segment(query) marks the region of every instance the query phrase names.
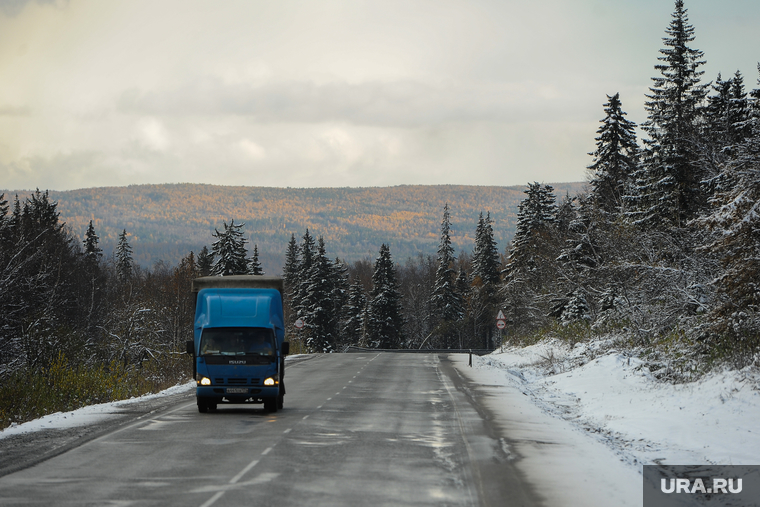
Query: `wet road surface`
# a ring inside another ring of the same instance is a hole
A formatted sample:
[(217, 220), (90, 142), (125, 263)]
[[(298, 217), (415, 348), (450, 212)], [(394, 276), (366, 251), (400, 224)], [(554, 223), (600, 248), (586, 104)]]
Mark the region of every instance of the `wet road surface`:
[(322, 355), (287, 366), (285, 408), (274, 414), (265, 413), (260, 405), (222, 405), (216, 413), (199, 414), (192, 398), (142, 420), (129, 424), (33, 467), (0, 478), (0, 505), (153, 506), (275, 506), (440, 505), (527, 506), (539, 505), (518, 472), (507, 440), (493, 430), (486, 411), (474, 403), (464, 380), (456, 372), (445, 355), (368, 353)]

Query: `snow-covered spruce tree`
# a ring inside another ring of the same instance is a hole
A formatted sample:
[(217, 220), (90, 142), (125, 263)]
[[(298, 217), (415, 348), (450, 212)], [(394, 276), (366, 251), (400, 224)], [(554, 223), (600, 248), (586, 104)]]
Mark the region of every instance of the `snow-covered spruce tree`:
[(432, 306), (436, 309), (441, 320), (448, 322), (460, 321), (464, 316), (462, 300), (456, 289), (456, 273), (454, 266), (456, 259), (451, 243), (450, 234), (451, 225), (448, 204), (445, 204), (441, 226), (441, 234), (437, 257), (437, 268), (434, 287), (431, 299)]
[(263, 269), (259, 260), (259, 256), (258, 249), (255, 243), (252, 256), (248, 262), (247, 270), (248, 274), (255, 275), (264, 275), (265, 273)]
[(737, 71), (733, 78), (723, 81), (720, 73), (711, 87), (715, 93), (707, 97), (707, 105), (704, 110), (705, 120), (702, 136), (709, 145), (711, 155), (716, 158), (715, 162), (719, 162), (732, 153), (732, 147), (743, 142), (752, 132), (748, 121), (750, 117), (750, 108), (741, 73)]
[(198, 256), (197, 261), (197, 265), (199, 276), (209, 276), (212, 274), (214, 262), (213, 255), (209, 252), (208, 247), (204, 245), (201, 250)]
[(361, 344), (365, 342), (366, 329), (365, 324), (365, 316), (367, 308), (367, 300), (362, 283), (357, 280), (350, 287), (345, 313), (346, 318), (343, 324), (342, 333), (346, 341), (350, 344)]
[(294, 234), (292, 234), (288, 244), (286, 252), (285, 264), (283, 268), (283, 278), (286, 294), (291, 298), (299, 279), (300, 259), (300, 251)]
[(338, 320), (334, 310), (332, 298), (334, 286), (333, 281), (333, 266), (326, 254), (324, 239), (320, 236), (318, 240), (317, 252), (309, 271), (305, 286), (305, 297), (303, 302), (307, 349), (312, 352), (327, 353), (335, 351)]
[(707, 93), (707, 85), (700, 84), (701, 70), (703, 53), (688, 46), (694, 39), (694, 28), (689, 23), (683, 0), (676, 0), (673, 16), (663, 41), (666, 47), (660, 50), (661, 54), (658, 58), (662, 63), (655, 66), (662, 76), (652, 78), (654, 83), (645, 104), (649, 119), (641, 126), (650, 138), (644, 140), (645, 150), (643, 168), (636, 174), (636, 187), (628, 198), (631, 220), (644, 227), (658, 227), (680, 226), (699, 212), (706, 200), (701, 188), (704, 171), (699, 159), (697, 135), (700, 118), (700, 106)]
[(379, 256), (376, 261), (372, 279), (373, 285), (368, 306), (368, 320), (367, 324), (369, 341), (373, 348), (397, 348), (403, 343), (404, 335), (403, 331), (404, 321), (401, 310), (401, 296), (396, 279), (395, 268), (388, 245), (382, 244), (380, 249)]
[(347, 311), (347, 306), (350, 287), (349, 284), (349, 269), (345, 262), (337, 258), (332, 262), (331, 276), (332, 292), (330, 299), (332, 302), (332, 309), (336, 322), (335, 345), (340, 349), (350, 344), (350, 339), (343, 332), (345, 320), (348, 318)]
[[(713, 211), (696, 222), (717, 232), (714, 242), (705, 248), (720, 256), (723, 270), (713, 282), (720, 298), (711, 313), (715, 334), (714, 339), (720, 353), (735, 357), (742, 366), (754, 356), (760, 346), (760, 255), (760, 107), (752, 103), (754, 112), (749, 124), (752, 135), (736, 147), (735, 157), (723, 165), (720, 179), (721, 183), (711, 201)], [(755, 89), (752, 99), (760, 101), (760, 93)]]
[(132, 249), (128, 242), (126, 230), (124, 229), (120, 236), (119, 234), (115, 255), (117, 275), (120, 281), (123, 283), (127, 282), (131, 279), (133, 271), (133, 266)]
[(298, 264), (298, 269), (296, 279), (297, 281), (293, 289), (292, 306), (295, 318), (305, 318), (308, 312), (306, 305), (306, 300), (308, 288), (308, 281), (313, 263), (317, 253), (315, 242), (307, 227), (303, 237), (300, 248), (300, 261)]
[(560, 320), (564, 326), (574, 322), (583, 321), (587, 322), (591, 320), (590, 310), (585, 293), (581, 290), (575, 290), (572, 294), (567, 304), (562, 311)]
[(218, 239), (212, 245), (212, 252), (216, 260), (212, 270), (212, 274), (218, 276), (242, 275), (248, 273), (247, 251), (245, 245), (246, 241), (244, 237), (243, 228), (245, 224), (235, 224), (233, 218), (228, 226), (225, 220), (223, 224), (224, 228), (224, 232), (219, 232), (216, 228), (212, 236)]
[(284, 315), (286, 327), (292, 326), (296, 319), (296, 313), (294, 303), (300, 275), (300, 255), (299, 248), (294, 234), (292, 234), (288, 244), (286, 252), (285, 264), (283, 267), (283, 272), (284, 292), (283, 297)]
[(492, 221), (489, 210), (484, 220), (481, 212), (476, 230), (475, 245), (472, 261), (472, 273), (473, 283), (488, 286), (496, 287), (500, 282), (499, 255), (493, 235)]
[(542, 300), (548, 294), (557, 293), (553, 285), (556, 281), (556, 260), (559, 255), (563, 238), (558, 237), (555, 226), (556, 222), (557, 208), (552, 187), (533, 182), (525, 192), (528, 196), (519, 203), (516, 232), (509, 248), (504, 274), (504, 281), (500, 293), (500, 300), (510, 326), (526, 331), (530, 328), (541, 325), (548, 312), (547, 303)]
[(600, 209), (607, 213), (616, 214), (622, 210), (624, 205), (623, 196), (630, 193), (629, 188), (632, 182), (632, 176), (637, 167), (639, 152), (635, 131), (636, 124), (626, 119), (622, 108), (619, 93), (608, 97), (608, 102), (604, 104), (605, 118), (601, 121), (601, 125), (597, 131), (598, 137), (595, 152), (588, 154), (594, 157), (593, 162), (588, 168), (591, 173), (592, 198)]
[(498, 311), (498, 292), (501, 281), (498, 251), (493, 236), (492, 222), (489, 211), (484, 219), (481, 211), (476, 229), (475, 240), (471, 266), (471, 281), (472, 285), (470, 303), (470, 307), (473, 311), (471, 321), (474, 338), (483, 348), (492, 348), (492, 338), (495, 332), (495, 318)]
[(84, 254), (86, 259), (90, 262), (96, 264), (98, 263), (102, 256), (102, 250), (99, 246), (99, 238), (96, 233), (91, 219), (90, 220), (85, 236), (84, 242)]
[(508, 277), (514, 276), (518, 270), (535, 271), (538, 266), (538, 255), (542, 242), (547, 240), (556, 217), (557, 211), (556, 200), (551, 186), (533, 182), (525, 192), (528, 196), (519, 203), (516, 230), (510, 249), (504, 274)]

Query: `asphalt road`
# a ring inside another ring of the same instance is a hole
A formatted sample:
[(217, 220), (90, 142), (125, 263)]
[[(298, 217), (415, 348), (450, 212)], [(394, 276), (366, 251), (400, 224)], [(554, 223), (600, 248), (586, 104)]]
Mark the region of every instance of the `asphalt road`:
[(193, 398), (185, 398), (177, 404), (119, 428), (36, 465), (0, 478), (0, 505), (153, 506), (271, 506), (446, 505), (540, 506), (517, 470), (507, 437), (496, 432), (486, 411), (477, 404), (477, 393), (459, 376), (445, 355), (369, 353), (321, 355), (287, 366), (285, 408), (274, 414), (265, 413), (260, 405), (222, 405), (216, 413), (199, 414)]

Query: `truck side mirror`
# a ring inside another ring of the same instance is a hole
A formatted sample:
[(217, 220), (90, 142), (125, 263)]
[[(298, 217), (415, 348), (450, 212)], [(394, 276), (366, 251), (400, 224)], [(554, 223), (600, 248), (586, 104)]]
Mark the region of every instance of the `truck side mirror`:
[(281, 346), (281, 352), (283, 356), (288, 355), (289, 353), (289, 342), (283, 342)]
[(186, 344), (186, 350), (187, 354), (193, 356), (194, 354), (194, 341), (187, 341)]

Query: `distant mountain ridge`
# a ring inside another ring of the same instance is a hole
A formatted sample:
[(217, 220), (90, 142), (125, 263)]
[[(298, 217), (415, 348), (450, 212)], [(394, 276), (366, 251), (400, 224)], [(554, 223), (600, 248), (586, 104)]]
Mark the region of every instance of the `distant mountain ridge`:
[[(524, 186), (476, 186), (454, 185), (341, 188), (288, 188), (224, 186), (201, 184), (162, 184), (78, 189), (69, 191), (50, 191), (50, 197), (57, 202), (61, 218), (81, 239), (91, 219), (106, 255), (112, 251), (119, 233), (126, 228), (136, 262), (149, 267), (161, 258), (172, 266), (191, 250), (197, 253), (204, 244), (211, 248), (213, 231), (232, 219), (244, 223), (249, 250), (257, 243), (264, 269), (272, 275), (281, 272), (287, 243), (293, 233), (299, 240), (307, 228), (314, 237), (324, 236), (329, 256), (351, 261), (367, 257), (374, 259), (382, 243), (388, 243), (396, 263), (419, 253), (435, 255), (438, 245), (443, 205), (449, 203), (452, 226), (452, 242), (457, 252), (471, 252), (479, 213), (490, 212), (493, 220), (494, 238), (502, 252), (513, 235), (519, 202), (525, 197)], [(581, 192), (585, 183), (552, 183), (558, 199)], [(11, 202), (16, 192), (6, 191), (6, 198)], [(22, 200), (30, 195), (28, 191), (17, 193)]]

